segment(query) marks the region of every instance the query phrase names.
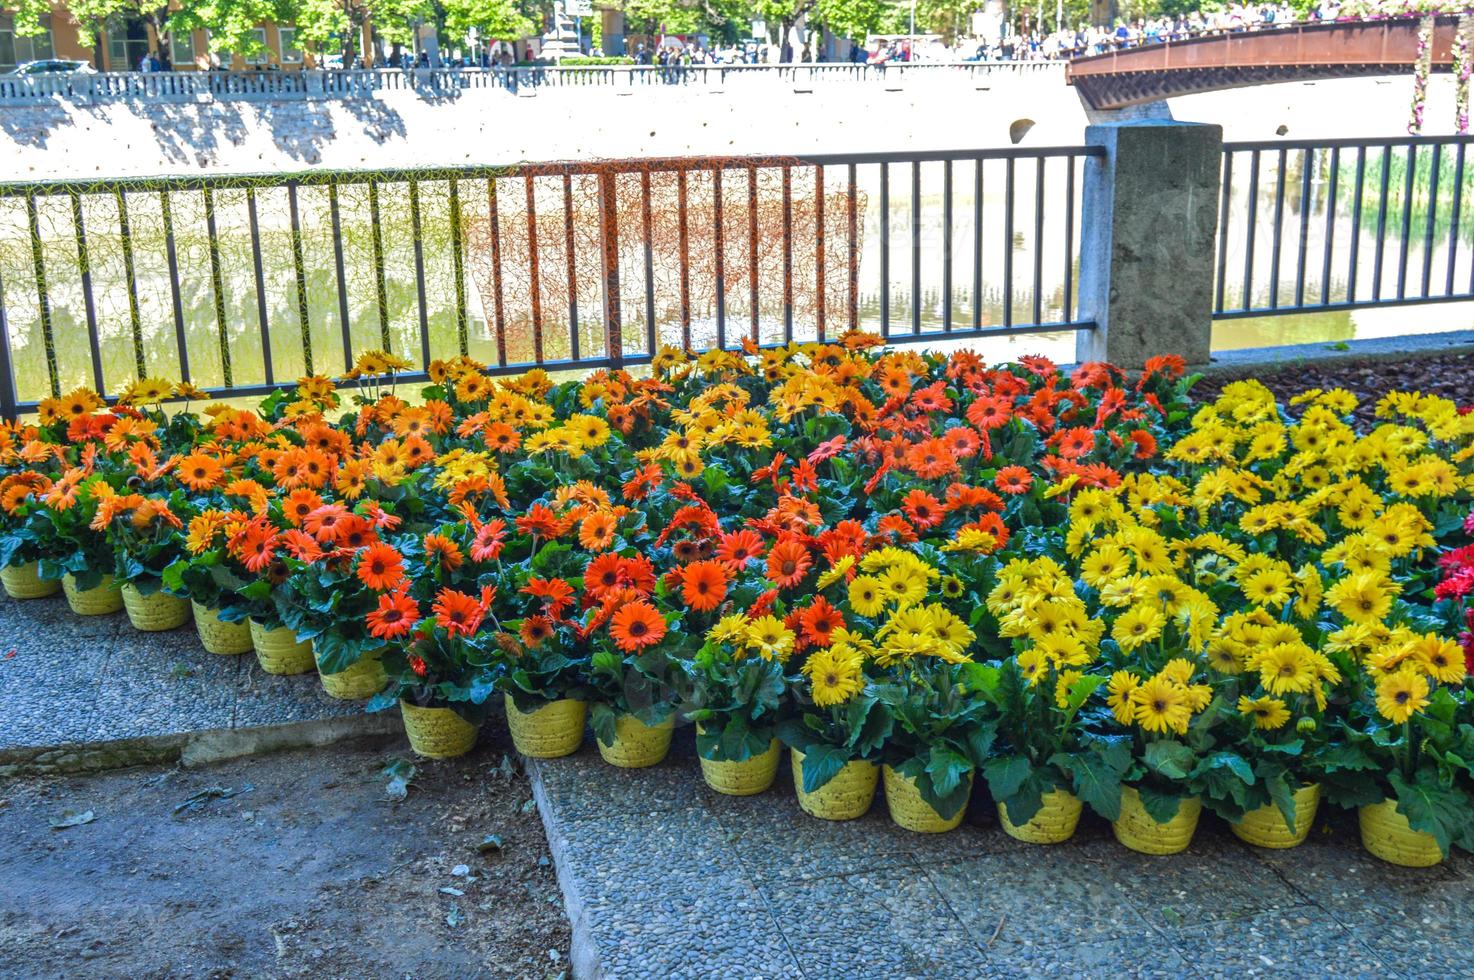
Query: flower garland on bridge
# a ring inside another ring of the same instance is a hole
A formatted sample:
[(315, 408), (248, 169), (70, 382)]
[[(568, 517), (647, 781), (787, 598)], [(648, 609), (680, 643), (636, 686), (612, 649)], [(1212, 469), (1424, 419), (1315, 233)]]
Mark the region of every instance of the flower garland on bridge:
[[(977, 781), (999, 805), (1005, 830), (1030, 840), (1073, 827), (1083, 804), (1113, 822), (1128, 847), (1170, 849), (1204, 806), (1249, 839), (1303, 838), (1319, 800), (1362, 810), (1366, 844), (1390, 859), (1429, 861), (1474, 838), (1474, 712), (1466, 677), (1474, 650), (1469, 503), (1474, 483), (1474, 419), (1446, 400), (1398, 393), (1377, 404), (1378, 426), (1359, 432), (1349, 421), (1357, 400), (1343, 391), (1308, 391), (1283, 407), (1257, 382), (1232, 383), (1215, 402), (1193, 406), (1181, 362), (1157, 357), (1133, 380), (1112, 365), (1085, 364), (1066, 374), (1041, 357), (990, 368), (968, 351), (945, 356), (883, 349), (874, 337), (853, 332), (832, 343), (690, 354), (662, 349), (648, 378), (610, 369), (562, 383), (539, 371), (500, 381), (466, 358), (432, 363), (423, 391), (399, 391), (403, 360), (370, 351), (343, 381), (311, 376), (249, 410), (217, 402), (191, 411), (201, 392), (160, 380), (137, 381), (114, 408), (86, 389), (43, 403), (38, 420), (0, 429), (0, 562), (13, 595), (44, 594), (63, 578), (76, 609), (120, 593), (139, 626), (182, 625), (190, 608), (211, 650), (257, 653), (281, 670), (297, 646), (330, 690), (402, 708), (417, 749), (433, 755), (465, 750), (498, 697), (525, 752), (559, 755), (578, 747), (586, 709), (604, 757), (621, 766), (659, 761), (675, 720), (693, 721), (707, 781), (735, 793), (771, 784), (780, 741), (793, 749), (799, 802), (811, 813), (837, 817), (883, 774), (893, 816), (917, 830), (955, 827)], [(559, 742), (542, 729), (556, 716), (570, 721)]]

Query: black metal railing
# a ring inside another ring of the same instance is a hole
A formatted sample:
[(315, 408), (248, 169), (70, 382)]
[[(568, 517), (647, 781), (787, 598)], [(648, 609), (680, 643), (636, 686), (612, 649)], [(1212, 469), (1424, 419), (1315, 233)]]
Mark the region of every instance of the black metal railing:
[(1470, 137), (1403, 137), (1399, 138), (1225, 143), (1220, 201), (1214, 316), (1222, 319), (1474, 300), (1474, 220), (1464, 214), (1470, 203), (1474, 164)]
[(308, 373), (338, 373), (367, 348), (389, 349), (423, 368), (434, 359), (468, 353), (500, 373), (646, 364), (664, 344), (699, 350), (829, 339), (854, 326), (875, 330), (899, 343), (1091, 329), (1077, 301), (1082, 167), (1100, 148), (1072, 147), (789, 157), (696, 158), (464, 168), (0, 184), (0, 412), (12, 415), (79, 384), (113, 395), (136, 377), (161, 375), (192, 382), (219, 395), (258, 395)]

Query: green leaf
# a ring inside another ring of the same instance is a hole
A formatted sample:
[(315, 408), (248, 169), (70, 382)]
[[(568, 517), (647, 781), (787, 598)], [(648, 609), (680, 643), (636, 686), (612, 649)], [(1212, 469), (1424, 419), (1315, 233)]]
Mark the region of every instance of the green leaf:
[(807, 794), (816, 792), (833, 779), (850, 759), (843, 750), (832, 746), (816, 744), (806, 751), (801, 764), (804, 790)]
[(1265, 778), (1265, 785), (1273, 802), (1285, 820), (1287, 828), (1293, 830), (1295, 826), (1296, 814), (1296, 805), (1294, 797), (1295, 788), (1287, 773), (1281, 773)]
[(1072, 792), (1104, 819), (1114, 821), (1120, 817), (1122, 776), (1131, 763), (1131, 748), (1125, 740), (1107, 744), (1103, 749), (1093, 749), (1075, 754), (1057, 753), (1049, 759), (1052, 764), (1072, 777)]
[(1034, 770), (1027, 757), (1020, 755), (994, 757), (984, 764), (983, 771), (990, 792), (995, 800), (1003, 801), (1015, 795)]
[(1171, 780), (1186, 780), (1191, 769), (1194, 755), (1192, 749), (1182, 743), (1167, 739), (1147, 743), (1142, 760), (1148, 768)]
[(599, 742), (606, 746), (613, 746), (617, 736), (616, 721), (617, 713), (610, 705), (602, 703), (594, 703), (589, 706), (589, 714), (590, 724)]
[(1397, 799), (1397, 810), (1405, 816), (1412, 828), (1432, 835), (1437, 841), (1442, 853), (1447, 857), (1452, 841), (1464, 835), (1471, 802), (1466, 794), (1456, 789), (1439, 785), (1435, 774), (1423, 769), (1411, 783), (1398, 772), (1391, 772), (1388, 778)]
[(1138, 786), (1137, 790), (1144, 808), (1149, 815), (1158, 823), (1164, 824), (1169, 822), (1177, 816), (1182, 798), (1177, 793), (1166, 793), (1147, 786)]
[(927, 759), (924, 771), (930, 776), (935, 792), (941, 797), (949, 794), (958, 786), (973, 767), (969, 759), (942, 745), (933, 745)]

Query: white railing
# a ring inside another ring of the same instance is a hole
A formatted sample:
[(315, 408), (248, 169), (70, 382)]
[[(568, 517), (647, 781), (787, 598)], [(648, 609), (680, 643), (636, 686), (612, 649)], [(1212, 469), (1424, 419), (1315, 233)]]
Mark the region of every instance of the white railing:
[(63, 100), (84, 103), (128, 101), (161, 102), (258, 101), (368, 97), (382, 91), (408, 91), (427, 97), (452, 97), (467, 89), (498, 89), (516, 93), (551, 87), (651, 88), (686, 85), (716, 89), (729, 84), (776, 84), (800, 87), (838, 82), (884, 82), (895, 85), (918, 79), (965, 78), (1062, 73), (1063, 62), (1028, 61), (1020, 62), (899, 63), (886, 66), (842, 63), (759, 65), (625, 66), (326, 70), (215, 72), (115, 72), (86, 74), (0, 75), (0, 106)]

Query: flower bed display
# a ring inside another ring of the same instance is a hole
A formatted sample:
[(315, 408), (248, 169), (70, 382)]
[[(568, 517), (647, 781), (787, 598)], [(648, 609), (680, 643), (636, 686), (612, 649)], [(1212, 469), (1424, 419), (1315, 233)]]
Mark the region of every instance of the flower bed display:
[(974, 792), (987, 791), (1014, 837), (1049, 844), (1068, 838), (1083, 806), (1112, 822), (1126, 845), (1161, 854), (1186, 847), (1201, 810), (1241, 826), (1245, 840), (1279, 848), (1303, 841), (1315, 805), (1360, 809), (1373, 853), (1416, 861), (1474, 841), (1474, 712), (1465, 677), (1474, 648), (1474, 517), (1474, 418), (1444, 399), (1388, 395), (1370, 431), (1347, 424), (1356, 401), (1343, 391), (1309, 391), (1283, 407), (1257, 382), (1234, 382), (1211, 404), (1193, 405), (1180, 362), (1158, 357), (1136, 376), (1096, 363), (1065, 373), (1040, 357), (991, 369), (968, 351), (941, 356), (878, 349), (878, 338), (852, 333), (833, 343), (688, 355), (662, 350), (647, 377), (613, 370), (558, 384), (540, 371), (501, 381), (465, 359), (432, 364), (430, 385), (399, 391), (400, 360), (376, 351), (362, 356), (344, 387), (315, 376), (249, 410), (215, 403), (193, 412), (194, 389), (144, 379), (113, 409), (87, 390), (43, 403), (38, 421), (0, 430), (0, 564), (73, 589), (120, 588), (131, 612), (170, 597), (184, 613), (140, 628), (195, 621), (216, 650), (235, 653), (272, 639), (258, 655), (280, 673), (316, 665), (331, 693), (402, 711), (422, 751), (439, 756), (468, 750), (487, 711), (504, 704), (520, 747), (547, 757), (577, 750), (586, 716), (604, 758), (620, 766), (652, 765), (690, 722), (705, 776), (720, 792), (757, 793), (772, 783), (780, 745), (790, 748), (805, 810), (845, 819), (866, 812), (880, 784), (899, 823), (926, 832), (955, 827)]

